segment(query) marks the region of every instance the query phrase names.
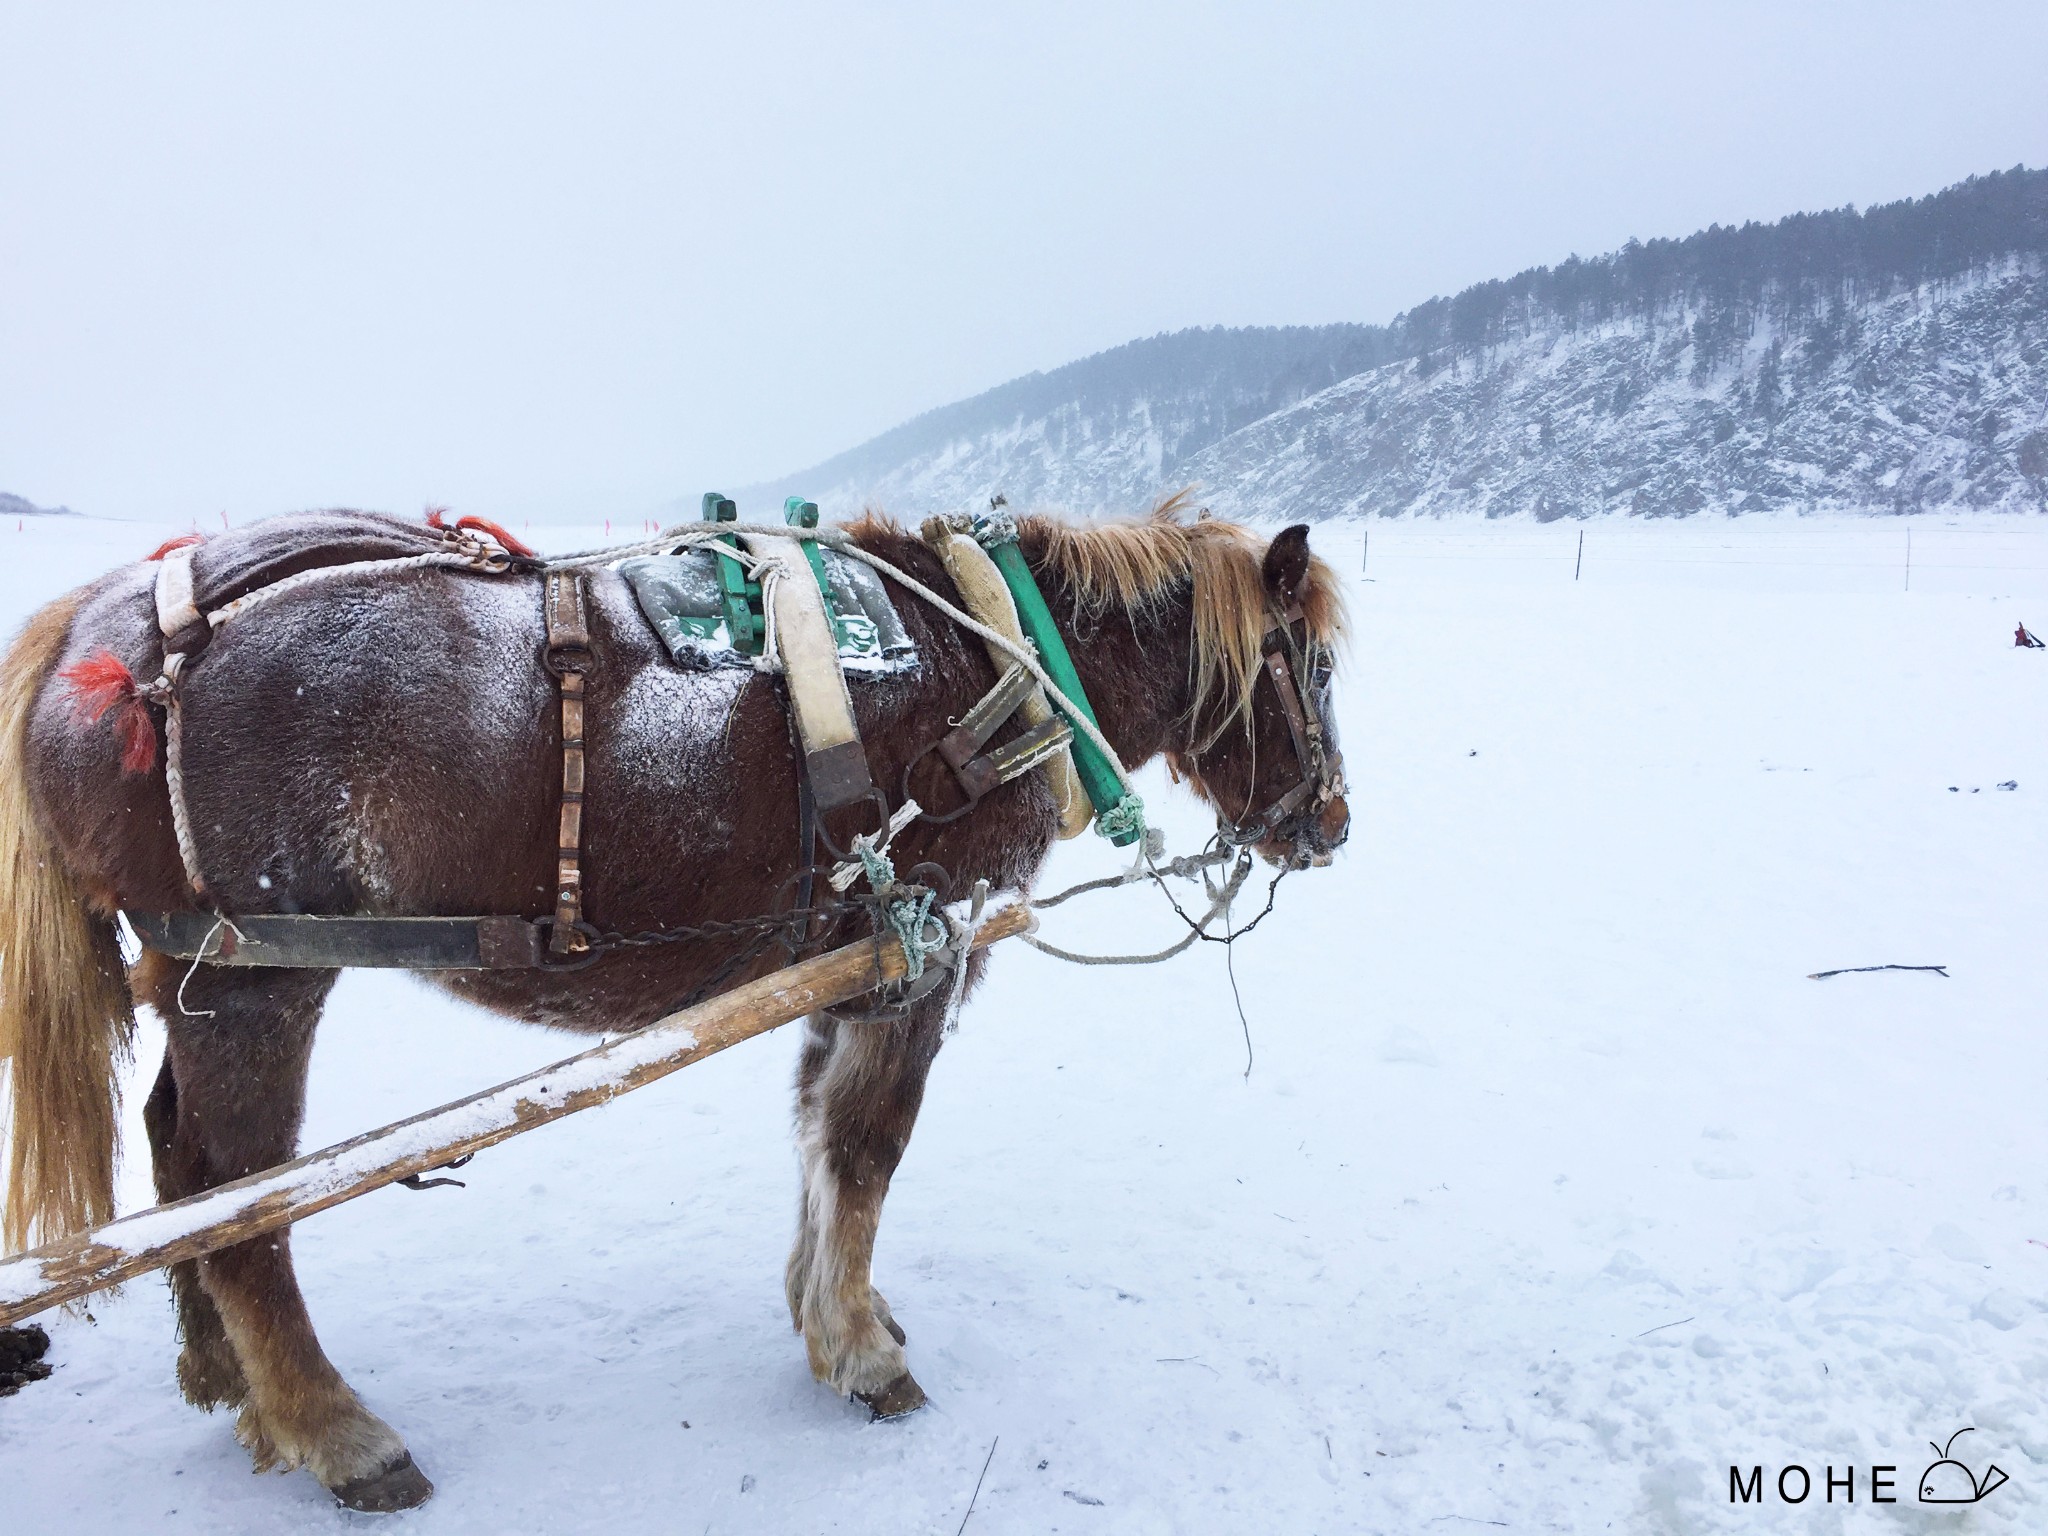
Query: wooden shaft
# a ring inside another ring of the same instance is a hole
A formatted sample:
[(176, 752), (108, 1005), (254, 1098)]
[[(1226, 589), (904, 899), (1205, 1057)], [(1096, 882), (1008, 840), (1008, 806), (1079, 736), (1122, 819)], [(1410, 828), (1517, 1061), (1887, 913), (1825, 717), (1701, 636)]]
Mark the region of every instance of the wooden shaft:
[[(0, 1327), (149, 1271), (233, 1246), (379, 1188), (646, 1085), (723, 1049), (810, 1013), (851, 1000), (905, 975), (906, 965), (899, 940), (859, 942), (775, 972), (620, 1038), (482, 1092), (177, 1202), (147, 1210), (0, 1261)], [(1030, 930), (1036, 921), (1021, 900), (991, 911), (972, 942), (977, 949)]]

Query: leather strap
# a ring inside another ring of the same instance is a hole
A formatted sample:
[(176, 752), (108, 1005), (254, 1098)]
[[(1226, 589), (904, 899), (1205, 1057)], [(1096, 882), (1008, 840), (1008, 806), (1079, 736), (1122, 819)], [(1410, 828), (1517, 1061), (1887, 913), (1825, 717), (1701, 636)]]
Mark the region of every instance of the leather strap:
[[(192, 633), (205, 634), (209, 628), (195, 601), (193, 567), (194, 548), (189, 545), (169, 552), (161, 558), (155, 580), (154, 599), (160, 633), (168, 643)], [(173, 645), (172, 649), (190, 649), (185, 645)]]
[(955, 727), (937, 742), (936, 751), (952, 770), (969, 800), (978, 800), (998, 786), (1047, 761), (1070, 744), (1073, 735), (1064, 722), (1050, 716), (1036, 723), (1017, 741), (984, 754), (983, 747), (1037, 689), (1036, 680), (1020, 665), (1012, 665), (987, 694), (977, 701)]
[(561, 728), (562, 768), (555, 909), (548, 942), (549, 953), (558, 956), (583, 953), (590, 946), (583, 925), (581, 857), (585, 779), (585, 678), (593, 663), (585, 590), (580, 571), (550, 571), (546, 581), (544, 604), (546, 635), (545, 667), (557, 678)]
[(1274, 684), (1290, 733), (1298, 761), (1303, 765), (1305, 776), (1313, 772), (1314, 754), (1299, 687), (1286, 653), (1277, 644), (1265, 652), (1265, 664)]
[(1263, 636), (1263, 662), (1283, 711), (1300, 772), (1299, 781), (1256, 816), (1231, 828), (1236, 841), (1245, 842), (1275, 832), (1286, 820), (1311, 803), (1320, 805), (1342, 790), (1342, 767), (1330, 760), (1321, 716), (1306, 694), (1288, 653), (1291, 649), (1291, 626), (1303, 617), (1297, 603), (1290, 603)]
[(543, 965), (540, 926), (518, 917), (402, 917), (257, 914), (227, 919), (201, 909), (166, 912), (123, 912), (144, 948), (181, 959), (201, 959), (212, 965), (289, 968), (524, 969)]

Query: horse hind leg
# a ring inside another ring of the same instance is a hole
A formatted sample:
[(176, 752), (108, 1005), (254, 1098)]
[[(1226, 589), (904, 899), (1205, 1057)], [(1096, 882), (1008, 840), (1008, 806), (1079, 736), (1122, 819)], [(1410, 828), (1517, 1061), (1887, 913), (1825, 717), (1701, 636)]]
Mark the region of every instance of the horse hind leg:
[[(241, 1408), (248, 1396), (248, 1383), (218, 1311), (201, 1280), (198, 1260), (188, 1260), (169, 1266), (167, 1273), (177, 1314), (180, 1350), (176, 1377), (187, 1401), (208, 1411), (221, 1407)], [(181, 1144), (175, 1134), (178, 1122), (176, 1081), (168, 1048), (143, 1113), (152, 1153), (155, 1188), (160, 1203), (169, 1203), (201, 1191), (206, 1187), (204, 1167), (191, 1158), (198, 1146), (192, 1138)]]
[(908, 1370), (903, 1333), (871, 1279), (872, 1253), (883, 1202), (910, 1135), (940, 1036), (942, 1009), (919, 1004), (903, 1021), (885, 1024), (812, 1020), (799, 1075), (798, 1136), (804, 1187), (798, 1236), (788, 1271), (790, 1304), (815, 1376), (835, 1390), (863, 1401), (877, 1418), (902, 1416), (925, 1404), (924, 1394)]
[[(193, 1395), (240, 1406), (236, 1432), (259, 1470), (305, 1467), (346, 1507), (368, 1511), (393, 1511), (423, 1503), (433, 1490), (395, 1431), (367, 1409), (321, 1350), (293, 1272), (288, 1229), (220, 1250), (197, 1261), (194, 1300), (179, 1304), (192, 1366), (189, 1381), (181, 1358), (181, 1381)], [(153, 1093), (158, 1127), (169, 1110), (172, 1124), (158, 1163), (177, 1187), (210, 1188), (288, 1160), (296, 1148), (314, 1029), (335, 973), (200, 966), (185, 981), (183, 966), (150, 954), (138, 969), (138, 994), (154, 1005), (167, 1023), (168, 1104)], [(230, 1370), (211, 1330), (215, 1324), (235, 1367)]]

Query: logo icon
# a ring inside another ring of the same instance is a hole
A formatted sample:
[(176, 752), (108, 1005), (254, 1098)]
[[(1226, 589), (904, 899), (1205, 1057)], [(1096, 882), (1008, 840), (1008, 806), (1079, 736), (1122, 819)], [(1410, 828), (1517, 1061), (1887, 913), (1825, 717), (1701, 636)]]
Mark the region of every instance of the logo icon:
[(1981, 1479), (1976, 1477), (1967, 1466), (1951, 1457), (1950, 1452), (1955, 1440), (1963, 1434), (1974, 1432), (1974, 1427), (1966, 1427), (1952, 1435), (1946, 1447), (1929, 1442), (1939, 1457), (1919, 1476), (1919, 1502), (1931, 1504), (1970, 1504), (1978, 1502), (2009, 1480), (2008, 1475), (1994, 1464), (1988, 1465)]

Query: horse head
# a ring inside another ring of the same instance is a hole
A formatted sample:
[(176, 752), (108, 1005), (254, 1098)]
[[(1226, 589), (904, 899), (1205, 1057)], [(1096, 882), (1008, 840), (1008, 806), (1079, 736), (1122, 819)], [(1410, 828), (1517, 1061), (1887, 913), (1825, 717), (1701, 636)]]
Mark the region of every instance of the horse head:
[(1334, 573), (1309, 551), (1309, 527), (1297, 523), (1273, 538), (1256, 565), (1256, 581), (1221, 582), (1212, 573), (1209, 592), (1197, 592), (1194, 666), (1222, 674), (1198, 677), (1184, 741), (1169, 751), (1169, 765), (1216, 809), (1224, 840), (1253, 848), (1271, 864), (1292, 868), (1328, 865), (1349, 834), (1349, 813), (1331, 693), (1342, 615)]

